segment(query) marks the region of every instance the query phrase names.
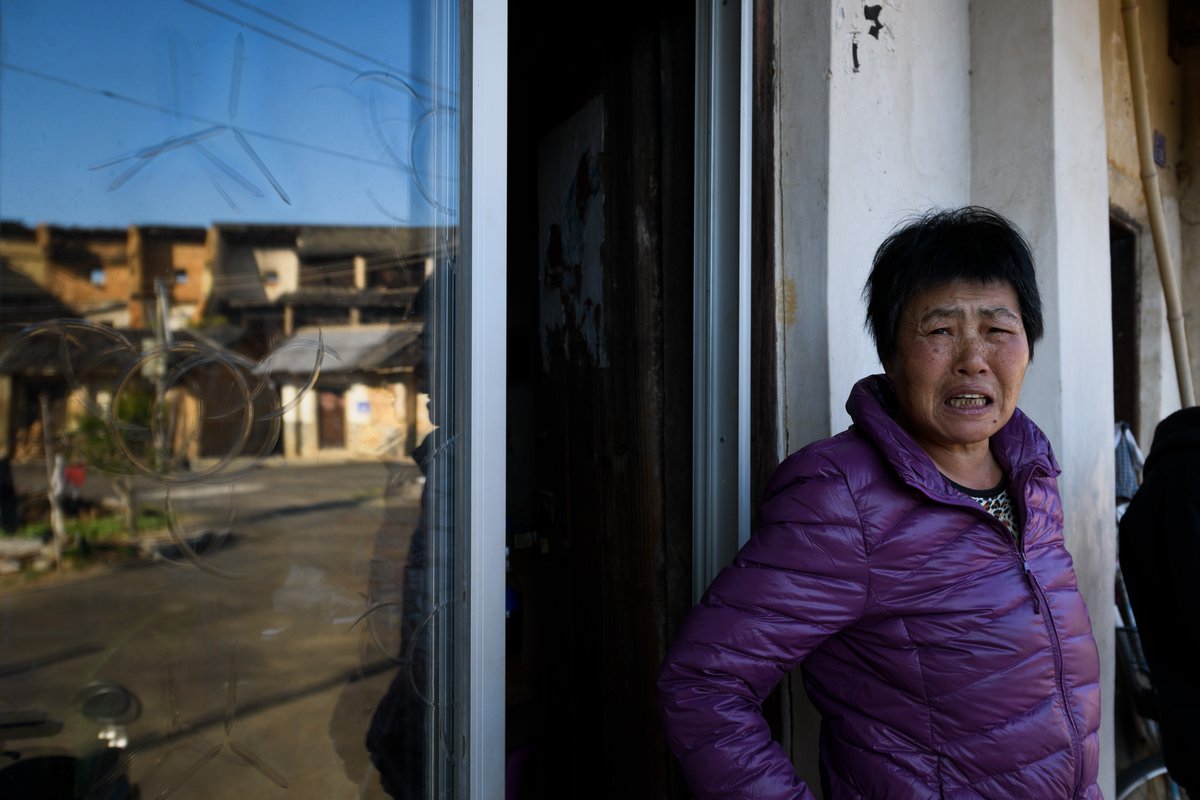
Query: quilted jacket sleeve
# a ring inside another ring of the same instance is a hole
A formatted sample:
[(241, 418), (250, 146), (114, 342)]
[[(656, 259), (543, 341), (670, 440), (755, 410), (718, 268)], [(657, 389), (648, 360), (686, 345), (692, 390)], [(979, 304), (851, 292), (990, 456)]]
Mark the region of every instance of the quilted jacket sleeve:
[(668, 652), (659, 674), (660, 707), (670, 746), (679, 759), (691, 791), (698, 798), (812, 798), (781, 746), (772, 739), (760, 706), (775, 685), (825, 639), (851, 624), (862, 614), (867, 598), (868, 568), (859, 516), (843, 475), (824, 458), (802, 452), (783, 462), (773, 477), (760, 512), (759, 527), (733, 563), (724, 569), (709, 587), (700, 603), (690, 612)]

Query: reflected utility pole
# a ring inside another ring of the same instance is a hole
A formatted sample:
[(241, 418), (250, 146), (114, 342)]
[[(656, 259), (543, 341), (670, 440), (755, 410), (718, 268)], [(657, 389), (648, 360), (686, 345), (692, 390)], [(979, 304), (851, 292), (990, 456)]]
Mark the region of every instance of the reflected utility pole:
[(160, 353), (155, 370), (155, 402), (154, 407), (155, 431), (152, 437), (157, 469), (164, 469), (170, 457), (172, 422), (172, 413), (166, 406), (166, 384), (168, 368), (168, 349), (172, 342), (171, 332), (169, 328), (169, 293), (163, 278), (155, 278), (155, 330), (156, 344)]
[(61, 453), (56, 452), (52, 430), (52, 418), (49, 399), (46, 391), (39, 393), (39, 400), (43, 431), (43, 444), (45, 457), (47, 480), (47, 490), (56, 566), (58, 570), (62, 571), (62, 552), (66, 534), (62, 499), (64, 491), (64, 460)]

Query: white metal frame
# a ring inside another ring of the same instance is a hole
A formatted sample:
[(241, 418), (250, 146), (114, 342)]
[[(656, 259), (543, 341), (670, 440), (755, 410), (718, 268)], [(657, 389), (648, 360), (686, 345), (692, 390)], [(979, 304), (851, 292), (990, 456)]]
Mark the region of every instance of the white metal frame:
[(697, 0), (696, 87), (695, 247), (693, 413), (693, 593), (695, 601), (749, 536), (750, 244), (751, 208), (750, 190), (753, 0), (726, 3), (719, 0)]
[(466, 586), (469, 624), (467, 671), (466, 747), (468, 795), (472, 799), (496, 798), (503, 791), (505, 747), (505, 574), (506, 284), (507, 79), (508, 0), (481, 0), (465, 3), (463, 40), (465, 103), (463, 146), (465, 186), (462, 229), (465, 271), (466, 447), (468, 582)]
[[(694, 375), (694, 592), (697, 597), (749, 536), (750, 204), (752, 4), (697, 0), (697, 38)], [(467, 440), (469, 555), (467, 596), (469, 611), (468, 698), (465, 723), (469, 798), (493, 797), (504, 782), (504, 583), (506, 307), (507, 0), (479, 0), (464, 15), (464, 80), (467, 86), (464, 175), (469, 176), (462, 231), (466, 278)]]

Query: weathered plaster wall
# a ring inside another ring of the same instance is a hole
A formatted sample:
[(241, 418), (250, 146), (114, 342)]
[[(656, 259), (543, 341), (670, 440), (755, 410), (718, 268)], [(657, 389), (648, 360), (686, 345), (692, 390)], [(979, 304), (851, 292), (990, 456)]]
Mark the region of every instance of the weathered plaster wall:
[(1181, 248), (1181, 260), (1183, 307), (1194, 381), (1200, 380), (1200, 46), (1193, 46), (1183, 51), (1182, 119), (1180, 158), (1176, 172), (1178, 177)]
[[(1133, 422), (1141, 442), (1147, 447), (1157, 421), (1181, 406), (1162, 287), (1143, 190), (1134, 119), (1125, 30), (1120, 0), (1100, 0), (1101, 71), (1104, 95), (1109, 204), (1115, 213), (1138, 228), (1138, 261), (1141, 301), (1139, 309), (1139, 372), (1140, 378), (1139, 419)], [(1184, 141), (1184, 71), (1168, 54), (1167, 0), (1142, 0), (1139, 11), (1151, 126), (1166, 137), (1165, 167), (1157, 168), (1172, 261), (1178, 274), (1182, 267), (1179, 196)], [(1197, 293), (1193, 282), (1184, 299), (1185, 325), (1192, 330), (1200, 324), (1195, 312)], [(1195, 352), (1192, 356), (1194, 376), (1197, 362)]]
[[(1038, 258), (1048, 324), (1021, 403), (1048, 432), (1064, 468), (1061, 484), (1067, 517), (1067, 538), (1093, 618), (1105, 668), (1105, 686), (1112, 686), (1112, 414), (1111, 360), (1109, 323), (1108, 230), (1099, 8), (1087, 0), (1016, 0), (1006, 3), (884, 2), (874, 36), (862, 3), (779, 3), (780, 284), (779, 309), (784, 331), (783, 379), (788, 452), (846, 426), (845, 397), (855, 379), (880, 368), (862, 324), (861, 289), (877, 244), (906, 216), (934, 207), (980, 202), (1010, 216), (1027, 232)], [(801, 776), (811, 778), (811, 712), (801, 700), (795, 713), (794, 754)], [(1106, 713), (1103, 739), (1102, 786), (1113, 793), (1111, 714)]]
[(831, 69), (830, 160), (830, 219), (828, 307), (841, 312), (831, 315), (829, 335), (831, 430), (839, 431), (851, 422), (843, 406), (851, 385), (865, 374), (882, 370), (869, 339), (863, 332), (861, 293), (876, 247), (902, 219), (935, 206), (953, 206), (967, 202), (969, 182), (969, 57), (966, 4), (945, 0), (940, 2), (884, 3), (877, 19), (882, 28), (873, 36), (861, 2), (836, 3), (834, 10)]
[[(1098, 8), (1076, 0), (1017, 0), (1003, 4), (972, 5), (973, 133), (973, 201), (1001, 209), (1027, 233), (1037, 261), (1046, 315), (1046, 333), (1027, 376), (1021, 405), (1048, 434), (1064, 471), (1059, 480), (1064, 505), (1067, 546), (1074, 557), (1080, 588), (1088, 603), (1101, 656), (1103, 687), (1113, 686), (1112, 566), (1115, 556), (1113, 455), (1111, 445), (1113, 413), (1109, 262), (1103, 93), (1095, 77), (1100, 74), (1100, 32)], [(1113, 792), (1112, 692), (1106, 691), (1101, 743), (1102, 784), (1107, 795)]]
[(779, 128), (777, 138), (780, 192), (777, 201), (780, 269), (776, 294), (781, 335), (779, 387), (783, 433), (781, 457), (804, 443), (829, 435), (829, 320), (831, 316), (826, 297), (829, 236), (829, 179), (832, 18), (833, 3), (778, 3), (779, 72), (777, 78)]
[(882, 369), (863, 325), (862, 290), (875, 248), (903, 219), (931, 208), (965, 204), (969, 189), (969, 59), (966, 4), (950, 1), (912, 3), (882, 2), (876, 19), (866, 18), (862, 2), (780, 4), (780, 101), (782, 286), (785, 344), (787, 450), (848, 426), (844, 403), (854, 381)]
[[(784, 454), (848, 426), (844, 403), (855, 380), (882, 370), (865, 327), (861, 293), (876, 247), (904, 218), (936, 207), (958, 206), (968, 201), (970, 186), (970, 89), (967, 5), (956, 0), (914, 3), (881, 1), (875, 19), (866, 18), (863, 3), (841, 2), (778, 3), (780, 189), (777, 226), (781, 267), (776, 295), (783, 339), (780, 381), (785, 432)], [(793, 681), (793, 756), (799, 774), (817, 791), (820, 785), (816, 761), (818, 719), (798, 681)]]
[(367, 458), (391, 457), (396, 458), (404, 454), (403, 445), (403, 434), (409, 421), (405, 417), (405, 405), (403, 401), (406, 385), (399, 383), (382, 385), (354, 384), (347, 389), (345, 398), (346, 406), (346, 448), (352, 456)]

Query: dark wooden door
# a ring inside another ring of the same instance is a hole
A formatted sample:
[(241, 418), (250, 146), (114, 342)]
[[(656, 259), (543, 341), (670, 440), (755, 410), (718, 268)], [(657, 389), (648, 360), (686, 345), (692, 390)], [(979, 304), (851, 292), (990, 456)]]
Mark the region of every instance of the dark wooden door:
[(533, 16), (524, 8), (510, 20), (509, 241), (509, 525), (508, 748), (523, 798), (660, 798), (682, 795), (661, 729), (655, 699), (655, 678), (670, 631), (690, 602), (691, 498), (691, 364), (694, 3), (686, 2), (550, 4)]

